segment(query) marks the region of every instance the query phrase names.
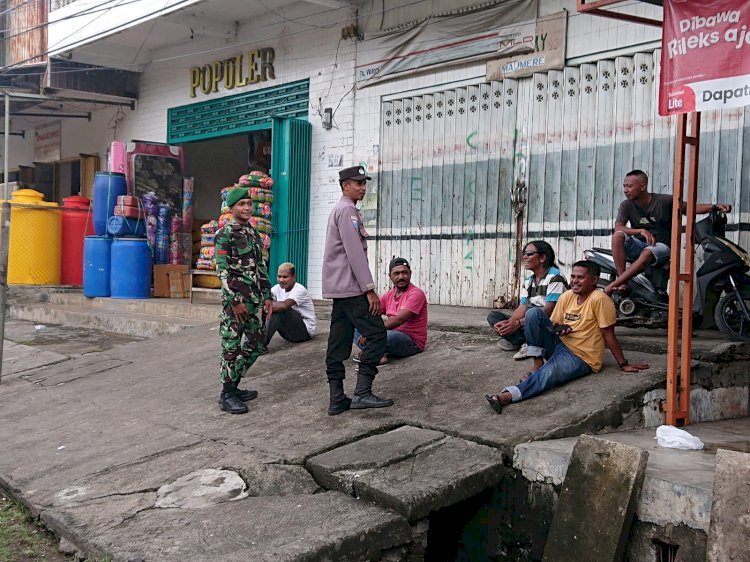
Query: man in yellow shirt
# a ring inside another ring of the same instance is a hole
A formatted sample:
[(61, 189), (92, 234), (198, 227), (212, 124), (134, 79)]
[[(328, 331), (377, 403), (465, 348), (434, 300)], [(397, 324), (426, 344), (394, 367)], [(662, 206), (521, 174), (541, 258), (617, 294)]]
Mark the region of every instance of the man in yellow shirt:
[(646, 364), (628, 364), (614, 333), (616, 314), (614, 304), (608, 295), (596, 289), (601, 269), (597, 264), (586, 260), (574, 263), (570, 280), (571, 289), (562, 294), (549, 319), (541, 310), (531, 310), (527, 315), (524, 329), (527, 343), (527, 355), (534, 359), (534, 371), (518, 384), (504, 388), (500, 394), (484, 396), (492, 407), (499, 415), (505, 405), (530, 398), (562, 384), (602, 369), (605, 344), (609, 348), (623, 371), (636, 373), (650, 366)]

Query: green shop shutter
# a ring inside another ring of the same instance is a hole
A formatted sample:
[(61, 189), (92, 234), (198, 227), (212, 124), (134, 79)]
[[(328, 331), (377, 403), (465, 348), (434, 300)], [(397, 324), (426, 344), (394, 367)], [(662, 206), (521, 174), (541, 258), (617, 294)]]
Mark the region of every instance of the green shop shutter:
[(274, 196), (272, 222), (271, 249), (269, 273), (274, 278), (278, 267), (283, 262), (289, 261), (295, 264), (297, 279), (300, 283), (306, 286), (309, 228), (310, 177), (311, 159), (311, 125), (307, 120), (282, 118), (274, 116), (272, 128), (272, 164), (271, 175), (274, 179)]
[(307, 118), (309, 102), (309, 79), (289, 83), (168, 109), (168, 130), (167, 139), (169, 144), (175, 144), (209, 139), (267, 128), (273, 117), (296, 118)]

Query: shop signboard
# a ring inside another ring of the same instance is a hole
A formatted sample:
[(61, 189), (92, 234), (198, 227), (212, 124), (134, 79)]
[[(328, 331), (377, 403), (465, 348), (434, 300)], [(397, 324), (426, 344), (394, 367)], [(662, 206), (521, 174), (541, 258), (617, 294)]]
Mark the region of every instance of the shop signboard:
[(275, 52), (273, 48), (262, 48), (239, 54), (230, 58), (212, 62), (201, 66), (197, 66), (189, 68), (190, 97), (195, 98), (199, 92), (206, 95), (218, 92), (220, 87), (227, 91), (260, 82), (264, 82), (275, 78)]
[(659, 114), (665, 116), (696, 111), (731, 108), (750, 105), (750, 0), (666, 0), (664, 4), (664, 16), (661, 61), (661, 77), (659, 93)]
[(61, 159), (61, 121), (53, 122), (34, 128), (34, 162), (53, 162)]
[(503, 54), (509, 56), (517, 54), (533, 52), (535, 39), (535, 24), (538, 0), (507, 0), (498, 5), (466, 14), (427, 18), (401, 31), (389, 33), (363, 41), (359, 51), (355, 77), (359, 87), (370, 85), (406, 72), (422, 71), (426, 67), (449, 64), (470, 59), (484, 59)]
[(533, 53), (524, 54), (487, 61), (487, 80), (501, 80), (505, 78), (517, 78), (531, 75), (535, 73), (564, 68), (566, 49), (567, 27), (567, 10), (537, 19)]

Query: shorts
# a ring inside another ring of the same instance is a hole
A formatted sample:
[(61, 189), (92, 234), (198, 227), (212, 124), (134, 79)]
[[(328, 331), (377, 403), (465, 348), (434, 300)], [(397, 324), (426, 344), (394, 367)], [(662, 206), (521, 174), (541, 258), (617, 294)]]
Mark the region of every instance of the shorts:
[(648, 249), (654, 255), (655, 259), (654, 264), (658, 265), (666, 263), (670, 261), (671, 254), (671, 250), (669, 246), (661, 242), (657, 242), (653, 245), (649, 245), (644, 241), (637, 237), (625, 234), (624, 248), (626, 257), (629, 261), (635, 261), (641, 254), (644, 250)]

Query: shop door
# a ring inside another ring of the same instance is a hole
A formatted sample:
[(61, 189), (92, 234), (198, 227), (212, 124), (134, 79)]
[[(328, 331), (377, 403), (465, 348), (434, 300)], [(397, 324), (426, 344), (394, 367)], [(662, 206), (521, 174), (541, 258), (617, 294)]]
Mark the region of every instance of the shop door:
[(271, 175), (274, 179), (274, 195), (269, 273), (273, 276), (281, 263), (289, 261), (295, 264), (298, 282), (307, 286), (307, 258), (308, 254), (311, 144), (311, 125), (307, 120), (274, 117), (272, 124), (272, 154)]

